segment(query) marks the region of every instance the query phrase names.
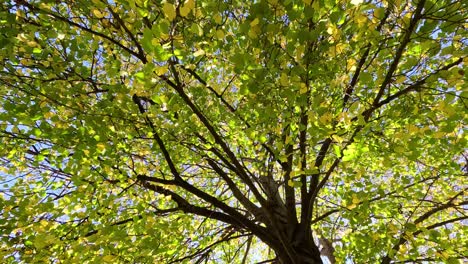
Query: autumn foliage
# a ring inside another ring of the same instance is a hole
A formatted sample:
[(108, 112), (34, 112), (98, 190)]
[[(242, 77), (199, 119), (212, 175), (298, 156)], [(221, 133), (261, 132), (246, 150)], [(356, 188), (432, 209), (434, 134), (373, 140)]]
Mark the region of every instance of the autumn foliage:
[(466, 125), (468, 97), (465, 72), (468, 60), (468, 1), (440, 0), (260, 0), (256, 1), (218, 0), (157, 1), (153, 0), (69, 0), (1, 1), (0, 18), (0, 263), (248, 263), (317, 264), (325, 260), (335, 263), (463, 263), (468, 252), (467, 149)]

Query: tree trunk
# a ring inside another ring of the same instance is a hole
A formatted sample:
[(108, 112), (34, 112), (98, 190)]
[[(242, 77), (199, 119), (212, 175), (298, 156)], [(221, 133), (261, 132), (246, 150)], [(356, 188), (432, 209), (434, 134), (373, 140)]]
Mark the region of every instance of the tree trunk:
[(321, 264), (323, 263), (317, 246), (313, 245), (313, 246), (308, 243), (310, 245), (298, 245), (298, 247), (289, 247), (293, 249), (289, 253), (282, 249), (280, 252), (276, 251), (279, 260), (278, 261), (279, 264)]
[(276, 254), (278, 259), (277, 264), (322, 264), (321, 254), (318, 247), (314, 242), (311, 235), (306, 238), (301, 235), (295, 235), (292, 239), (288, 240), (284, 239), (285, 243), (279, 243), (282, 245), (281, 248), (274, 248)]
[(315, 244), (312, 230), (309, 223), (299, 223), (295, 215), (289, 215), (285, 205), (281, 202), (277, 202), (273, 199), (272, 203), (270, 199), (267, 208), (267, 213), (265, 217), (261, 217), (262, 222), (266, 225), (269, 236), (263, 241), (276, 253), (276, 264), (322, 264), (321, 254), (317, 244)]

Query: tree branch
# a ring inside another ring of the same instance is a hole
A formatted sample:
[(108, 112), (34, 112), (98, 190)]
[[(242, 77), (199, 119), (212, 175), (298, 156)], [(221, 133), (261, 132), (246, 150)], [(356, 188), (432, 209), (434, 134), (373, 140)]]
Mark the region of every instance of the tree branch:
[(21, 1), (21, 5), (22, 4), (33, 10), (49, 15), (59, 20), (67, 23), (73, 26), (92, 34), (103, 38), (118, 46), (130, 54), (143, 61), (146, 62), (146, 58), (145, 57), (141, 57), (139, 53), (136, 52), (125, 46), (116, 40), (100, 32), (95, 31), (79, 24), (69, 20), (66, 18), (58, 15), (52, 12), (49, 12), (39, 8), (30, 4), (25, 1)]
[[(366, 48), (365, 52), (364, 53), (360, 59), (357, 66), (352, 78), (352, 79), (347, 88), (343, 99), (343, 108), (345, 107), (347, 103), (353, 92), (354, 88), (358, 81), (359, 76), (364, 65), (370, 52), (371, 46), (370, 42)], [(379, 33), (385, 23), (387, 19), (391, 12), (391, 8), (387, 8), (384, 16), (380, 22), (380, 23), (376, 29)]]
[(236, 168), (240, 174), (239, 175), (242, 179), (249, 187), (256, 198), (262, 205), (266, 205), (266, 201), (262, 195), (259, 192), (236, 157), (234, 153), (230, 149), (205, 116), (192, 101), (187, 95), (182, 88), (171, 81), (165, 76), (158, 76), (162, 79), (169, 85), (176, 90), (179, 95), (189, 107), (193, 111), (208, 130), (213, 137), (216, 143), (221, 146), (221, 147)]
[[(462, 205), (467, 205), (468, 201), (464, 201), (454, 204), (452, 198), (449, 202), (434, 208), (430, 210), (416, 219), (413, 223), (416, 225), (428, 219), (432, 215), (445, 209)], [(467, 216), (462, 216), (464, 217), (460, 217), (448, 220), (428, 226), (426, 229), (432, 228), (431, 229), (456, 221), (463, 220), (468, 218)], [(405, 244), (409, 240), (402, 235), (401, 235), (399, 240), (397, 242), (392, 248), (393, 251), (398, 251), (401, 245)], [(380, 264), (389, 264), (392, 259), (388, 253), (382, 260)], [(419, 230), (412, 233), (414, 237), (423, 231)], [(459, 195), (458, 193), (455, 197)]]
[[(387, 86), (391, 83), (393, 75), (396, 70), (404, 51), (410, 40), (414, 30), (415, 30), (418, 23), (422, 16), (422, 11), (424, 7), (425, 0), (420, 0), (417, 5), (412, 17), (410, 24), (406, 30), (405, 34), (396, 52), (394, 59), (391, 64), (375, 98), (374, 97), (373, 106), (376, 106), (379, 102), (384, 93)], [(369, 119), (370, 115), (365, 117), (365, 119)]]

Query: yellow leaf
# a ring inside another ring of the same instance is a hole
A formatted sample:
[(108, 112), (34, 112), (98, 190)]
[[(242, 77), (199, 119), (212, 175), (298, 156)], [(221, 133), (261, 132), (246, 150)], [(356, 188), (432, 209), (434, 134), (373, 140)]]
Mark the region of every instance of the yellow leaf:
[(330, 113), (326, 113), (319, 118), (320, 123), (324, 124), (328, 124), (332, 119), (332, 114)]
[(312, 6), (313, 9), (315, 10), (319, 10), (320, 8), (320, 1), (313, 1)]
[(46, 10), (50, 10), (51, 9), (51, 5), (50, 4), (42, 3), (40, 4), (40, 8)]
[(419, 132), (419, 128), (416, 126), (412, 124), (409, 124), (407, 127), (407, 128), (410, 133), (410, 134), (414, 134)]
[(84, 156), (89, 156), (90, 151), (86, 149), (84, 151), (83, 149), (83, 153), (86, 155)]
[(353, 67), (357, 68), (355, 67), (356, 63), (356, 60), (353, 58), (351, 58), (347, 60), (347, 68), (349, 68), (349, 69)]
[(40, 101), (42, 102), (38, 105), (42, 108), (43, 108), (47, 106), (48, 105), (47, 101), (43, 100), (45, 101)]
[(204, 17), (204, 14), (200, 8), (198, 9), (193, 10), (193, 12), (195, 16), (195, 17), (200, 18), (200, 17)]
[(259, 24), (259, 19), (257, 18), (255, 18), (250, 24), (251, 27), (253, 27)]
[(359, 14), (355, 19), (355, 20), (360, 27), (366, 26), (365, 25), (368, 19), (366, 15), (362, 14)]
[(378, 8), (374, 10), (374, 16), (379, 19), (382, 19), (384, 16), (385, 12), (385, 8)]
[(49, 223), (49, 222), (45, 220), (41, 220), (40, 223), (40, 224), (42, 227), (46, 227)]
[(151, 41), (152, 45), (155, 46), (160, 46), (158, 47), (162, 46), (160, 44), (160, 40), (157, 38), (153, 38)]
[(394, 234), (396, 233), (399, 232), (399, 230), (397, 226), (395, 224), (391, 223), (387, 225), (387, 226), (389, 230), (389, 232), (387, 233)]
[(352, 202), (353, 204), (357, 204), (356, 205), (360, 203), (360, 199), (354, 194), (351, 196), (353, 197)]
[(185, 3), (185, 5), (189, 7), (190, 9), (194, 9), (195, 7), (195, 1), (193, 0), (187, 0)]
[(396, 79), (396, 83), (398, 84), (402, 83), (406, 80), (406, 76), (402, 75), (404, 76), (401, 76)]
[(283, 86), (288, 86), (289, 84), (289, 80), (288, 76), (284, 73), (282, 73), (280, 79), (280, 84)]
[(183, 17), (187, 17), (191, 10), (190, 6), (186, 4), (185, 4), (180, 8), (179, 12), (180, 10), (180, 15)]
[(283, 155), (282, 154), (279, 158), (280, 161), (283, 162), (287, 162), (287, 156)]
[(96, 9), (95, 9), (92, 11), (95, 16), (99, 19), (104, 17), (104, 14), (100, 11)]
[(408, 26), (409, 26), (409, 25), (411, 21), (412, 14), (411, 13), (407, 13), (403, 18), (403, 23)]
[(362, 3), (364, 1), (362, 0), (351, 0), (351, 4), (356, 5), (358, 5)]
[(463, 60), (463, 65), (467, 65), (468, 63), (468, 57), (464, 57)]
[(105, 144), (101, 143), (98, 143), (96, 146), (101, 152), (105, 150)]
[(449, 258), (449, 254), (445, 251), (438, 251), (440, 252), (436, 252), (436, 256), (444, 260), (447, 260)]
[(296, 48), (295, 56), (298, 61), (300, 61), (302, 57), (304, 54), (305, 46), (301, 45)]
[(218, 29), (216, 32), (216, 37), (219, 39), (223, 39), (225, 35), (223, 30), (222, 29)]
[(176, 11), (175, 6), (171, 4), (166, 2), (167, 3), (164, 3), (162, 8), (165, 16), (171, 21), (175, 19), (176, 15)]
[(402, 244), (399, 249), (399, 253), (403, 254), (407, 252), (407, 248), (406, 244)]
[(222, 22), (222, 18), (218, 13), (213, 16), (214, 21), (218, 24), (221, 24)]
[(155, 68), (155, 71), (157, 75), (162, 75), (166, 73), (168, 69), (168, 66), (166, 65), (164, 66), (159, 66)]
[(248, 36), (253, 39), (259, 38), (258, 37), (258, 36), (260, 29), (259, 30), (258, 26), (254, 26), (252, 27), (251, 27), (248, 33)]
[(398, 146), (396, 147), (395, 148), (395, 152), (398, 153), (404, 153), (405, 152), (405, 148), (401, 147), (402, 146)]
[(289, 180), (288, 181), (288, 186), (293, 187), (294, 187), (294, 183), (291, 179)]
[(115, 258), (115, 257), (111, 255), (107, 255), (105, 256), (101, 259), (105, 262), (113, 262)]
[(435, 132), (434, 135), (434, 137), (438, 139), (443, 137), (447, 134), (444, 132), (442, 132), (438, 131), (440, 132)]
[(201, 49), (197, 50), (196, 53), (195, 51), (193, 55), (196, 57), (203, 56), (201, 55), (205, 55), (205, 51)]
[(300, 89), (299, 93), (302, 94), (306, 93), (308, 90), (308, 89), (305, 83), (301, 83), (300, 85)]
[(194, 23), (193, 25), (192, 23), (191, 30), (191, 31), (195, 33), (199, 36), (202, 36), (203, 34), (203, 29), (198, 24)]
[(270, 0), (267, 2), (273, 6), (277, 6), (276, 5), (278, 2), (278, 0)]
[(339, 136), (335, 134), (335, 135), (332, 136), (333, 139), (339, 143), (342, 143), (343, 142), (343, 138), (342, 138)]

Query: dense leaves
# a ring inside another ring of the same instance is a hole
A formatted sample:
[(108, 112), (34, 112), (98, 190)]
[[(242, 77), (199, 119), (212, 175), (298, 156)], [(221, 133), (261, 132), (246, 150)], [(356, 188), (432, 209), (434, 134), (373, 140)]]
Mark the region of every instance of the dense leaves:
[(460, 263), (467, 258), (467, 139), (466, 130), (467, 110), (466, 70), (468, 1), (439, 0), (389, 1), (268, 0), (252, 1), (219, 0), (188, 1), (20, 0), (2, 2), (0, 13), (0, 145), (1, 168), (0, 211), (0, 258), (2, 263), (180, 263), (253, 263), (263, 261), (286, 263), (321, 263), (324, 258), (333, 263), (397, 263), (426, 261)]

